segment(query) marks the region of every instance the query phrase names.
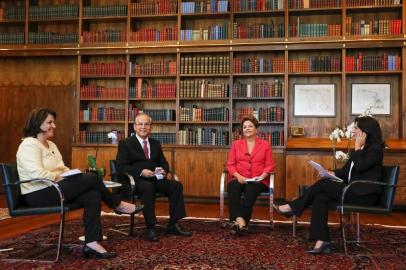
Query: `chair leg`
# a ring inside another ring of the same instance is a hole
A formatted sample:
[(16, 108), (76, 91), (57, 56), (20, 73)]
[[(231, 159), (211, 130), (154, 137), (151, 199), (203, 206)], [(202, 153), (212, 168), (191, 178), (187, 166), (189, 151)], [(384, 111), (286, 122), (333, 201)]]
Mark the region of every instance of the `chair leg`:
[(358, 211), (356, 214), (356, 241), (357, 245), (360, 245), (361, 240), (360, 239), (360, 215)]
[(340, 220), (341, 234), (343, 245), (345, 255), (347, 256), (347, 248), (346, 244), (345, 229), (344, 220), (343, 205), (340, 210)]
[(270, 230), (274, 230), (274, 226), (273, 211), (273, 193), (270, 193), (269, 200), (269, 210), (270, 226)]
[(219, 222), (220, 220), (220, 225), (223, 226), (225, 225), (224, 214), (224, 195), (221, 191), (220, 193), (220, 218)]
[(65, 214), (65, 212), (63, 211), (61, 211), (60, 224), (60, 230), (58, 239), (57, 254), (55, 259), (54, 262), (58, 262), (59, 260), (62, 249), (63, 238), (64, 234)]

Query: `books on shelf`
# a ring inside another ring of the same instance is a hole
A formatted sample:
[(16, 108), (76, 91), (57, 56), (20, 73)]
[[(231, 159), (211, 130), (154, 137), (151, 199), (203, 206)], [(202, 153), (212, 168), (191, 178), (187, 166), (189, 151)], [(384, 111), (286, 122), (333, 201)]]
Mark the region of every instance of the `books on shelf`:
[(397, 71), (401, 70), (401, 56), (398, 54), (393, 55), (391, 54), (385, 53), (381, 55), (365, 55), (362, 51), (357, 53), (352, 53), (352, 55), (347, 55), (345, 59), (345, 69), (347, 72), (358, 71)]
[(341, 34), (341, 24), (314, 23), (305, 23), (301, 22), (301, 20), (298, 16), (297, 21), (297, 23), (293, 23), (289, 24), (289, 37), (313, 37), (334, 36), (340, 36)]
[(201, 121), (199, 122), (205, 121), (209, 122), (210, 121), (217, 121), (221, 122), (230, 120), (229, 119), (229, 109), (224, 107), (207, 108), (203, 108), (196, 105), (192, 105), (182, 107), (181, 105), (179, 112), (180, 112), (180, 121), (186, 121), (184, 122), (193, 121)]
[(29, 32), (28, 35), (28, 43), (31, 44), (67, 44), (72, 43), (74, 44), (78, 43), (78, 34), (76, 33), (65, 33), (43, 32)]
[(86, 17), (93, 17), (114, 16), (127, 16), (127, 5), (110, 5), (106, 6), (83, 6), (83, 16)]
[(61, 19), (78, 18), (79, 8), (80, 7), (76, 4), (63, 4), (59, 5), (46, 5), (40, 6), (30, 5), (29, 10), (29, 19), (32, 20), (42, 20), (57, 19)]
[(182, 56), (180, 64), (180, 73), (183, 74), (229, 74), (229, 56), (217, 56), (207, 55), (205, 56)]
[(242, 120), (244, 116), (248, 115), (252, 115), (257, 118), (259, 122), (263, 122), (267, 123), (272, 122), (283, 122), (284, 120), (285, 111), (283, 107), (272, 106), (270, 107), (261, 107), (257, 109), (255, 108), (249, 107), (237, 108), (233, 110), (233, 121), (238, 121), (238, 122)]
[(25, 41), (24, 40), (25, 35), (24, 32), (11, 32), (9, 33), (0, 33), (0, 45), (14, 45), (12, 44), (19, 45), (24, 44)]
[(176, 98), (176, 87), (177, 87), (176, 83), (155, 83), (148, 80), (142, 78), (138, 78), (135, 85), (131, 85), (129, 88), (129, 98), (133, 99), (138, 98), (136, 99), (145, 98)]
[(177, 66), (176, 60), (169, 60), (165, 61), (156, 61), (148, 63), (140, 63), (134, 62), (136, 63), (129, 62), (129, 71), (130, 75), (136, 76), (137, 75), (176, 75), (177, 71), (176, 64)]
[(80, 88), (80, 97), (81, 99), (92, 98), (97, 98), (101, 99), (106, 98), (106, 99), (115, 98), (122, 98), (122, 99), (126, 98), (126, 88), (124, 87), (107, 87), (96, 85), (81, 85)]
[(93, 107), (88, 107), (82, 108), (79, 112), (79, 118), (83, 121), (125, 121), (125, 109), (116, 108), (112, 107), (99, 107), (95, 106)]
[(229, 87), (228, 83), (212, 83), (207, 79), (200, 80), (180, 80), (180, 98), (223, 98), (229, 96)]
[(0, 21), (7, 20), (24, 20), (25, 18), (25, 6), (17, 6), (19, 5), (18, 2), (12, 4), (12, 6), (8, 6), (4, 5), (5, 6), (0, 7)]
[[(106, 131), (93, 131), (85, 129), (81, 129), (79, 132), (79, 136), (77, 139), (79, 144), (112, 144), (112, 140), (108, 138), (108, 133), (112, 132), (110, 131), (112, 130)], [(120, 130), (118, 132), (117, 130), (118, 141), (122, 140), (124, 137), (124, 131)]]
[(151, 2), (129, 3), (129, 12), (130, 16), (156, 15), (164, 15), (177, 14), (177, 1), (171, 0), (159, 0), (161, 1)]
[(129, 41), (132, 42), (148, 42), (155, 41), (159, 42), (170, 41), (177, 41), (178, 39), (178, 28), (176, 27), (165, 27), (161, 29), (153, 28), (147, 28), (139, 29), (138, 31), (134, 31), (130, 33)]
[(233, 39), (252, 39), (275, 38), (284, 38), (285, 34), (284, 30), (285, 28), (283, 23), (275, 24), (272, 22), (267, 24), (263, 23), (254, 23), (250, 25), (245, 24), (240, 22), (233, 22)]
[(235, 57), (233, 60), (233, 67), (234, 73), (284, 73), (284, 57), (274, 57), (270, 56), (269, 58), (261, 57)]
[(362, 36), (373, 35), (398, 35), (402, 34), (402, 19), (372, 19), (364, 20), (366, 19), (355, 20), (351, 17), (345, 17), (346, 31), (346, 35), (358, 35)]
[(258, 11), (282, 10), (284, 9), (284, 0), (234, 0), (233, 4), (234, 12), (239, 12)]
[(125, 61), (118, 61), (120, 62), (112, 63), (97, 62), (95, 63), (81, 63), (80, 66), (80, 72), (81, 76), (125, 76), (126, 74), (126, 65)]
[(337, 8), (341, 7), (341, 0), (288, 0), (288, 5), (289, 9), (298, 9), (317, 8)]
[(212, 25), (205, 29), (200, 28), (198, 29), (182, 29), (181, 32), (180, 40), (188, 41), (205, 40), (222, 40), (227, 39), (229, 38), (229, 34), (228, 23), (226, 22), (222, 24), (220, 24)]
[(164, 133), (160, 132), (162, 133), (152, 133), (148, 136), (150, 137), (157, 140), (162, 144), (176, 144), (176, 133)]
[(285, 86), (283, 80), (276, 79), (276, 80), (263, 81), (255, 83), (242, 83), (239, 81), (234, 82), (233, 89), (233, 97), (261, 98), (278, 97), (285, 97)]
[(178, 131), (179, 137), (179, 144), (184, 145), (202, 145), (223, 146), (228, 145), (229, 137), (229, 133), (227, 128), (221, 127), (186, 127)]
[(313, 56), (307, 59), (292, 59), (288, 61), (288, 72), (341, 72), (341, 57), (335, 56), (323, 55), (319, 56)]
[[(260, 129), (257, 134), (258, 137), (266, 141), (268, 141), (271, 146), (284, 146), (284, 132), (283, 130), (269, 131), (265, 131)], [(233, 141), (236, 140), (243, 138), (242, 131), (242, 130), (238, 128), (233, 131), (232, 137)]]
[(347, 7), (351, 7), (368, 6), (382, 6), (399, 5), (401, 4), (401, 0), (346, 0), (346, 3)]
[(228, 10), (228, 0), (196, 0), (194, 1), (189, 1), (181, 2), (181, 14), (194, 14), (223, 12), (227, 12)]

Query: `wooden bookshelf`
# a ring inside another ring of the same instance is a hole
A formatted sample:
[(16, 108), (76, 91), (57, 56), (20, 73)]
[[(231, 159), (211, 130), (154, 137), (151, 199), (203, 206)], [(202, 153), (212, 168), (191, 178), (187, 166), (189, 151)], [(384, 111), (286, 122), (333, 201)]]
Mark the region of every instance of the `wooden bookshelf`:
[[(201, 7), (199, 1), (194, 2), (195, 12), (181, 9), (192, 1), (172, 0), (160, 1), (160, 6), (151, 0), (117, 0), (113, 2), (106, 0), (93, 1), (89, 0), (32, 0), (0, 1), (0, 55), (7, 60), (0, 67), (5, 75), (4, 87), (19, 88), (18, 83), (10, 83), (7, 77), (10, 65), (21, 68), (24, 74), (31, 71), (16, 63), (24, 56), (34, 63), (47, 57), (58, 58), (59, 62), (67, 61), (67, 65), (58, 65), (59, 69), (76, 73), (76, 80), (68, 85), (61, 79), (49, 82), (76, 89), (69, 113), (74, 121), (73, 128), (61, 136), (74, 145), (73, 160), (76, 166), (77, 155), (83, 147), (104, 148), (110, 142), (103, 137), (94, 143), (84, 144), (79, 132), (87, 130), (101, 137), (112, 130), (118, 130), (124, 139), (133, 133), (132, 123), (137, 110), (144, 109), (159, 114), (165, 111), (174, 118), (155, 120), (153, 133), (172, 138), (166, 146), (175, 151), (174, 157), (178, 162), (190, 160), (190, 155), (199, 155), (208, 160), (216, 149), (224, 151), (221, 157), (224, 161), (206, 165), (219, 172), (226, 158), (226, 149), (239, 134), (238, 120), (234, 114), (244, 109), (280, 108), (284, 110), (282, 119), (264, 119), (260, 131), (265, 134), (277, 132), (281, 138), (274, 145), (277, 157), (277, 185), (281, 186), (276, 196), (284, 198), (286, 185), (285, 164), (286, 143), (290, 137), (289, 126), (303, 126), (307, 138), (326, 138), (335, 126), (345, 126), (355, 118), (351, 110), (353, 84), (368, 83), (390, 83), (390, 115), (376, 115), (387, 139), (402, 140), (406, 138), (406, 90), (405, 29), (406, 7), (401, 1), (389, 0), (377, 5), (370, 1), (346, 0), (323, 1), (324, 5), (314, 5), (318, 1), (298, 0), (278, 0), (267, 2), (269, 6), (254, 6), (255, 1), (241, 0), (222, 1), (216, 5)], [(294, 87), (298, 84), (335, 84), (335, 115), (331, 117), (294, 116)], [(227, 108), (229, 113), (220, 120), (194, 121), (181, 119), (181, 109), (190, 106), (204, 109)], [(201, 128), (217, 130), (223, 137), (220, 145), (180, 145), (185, 132), (202, 132)], [(113, 108), (124, 112), (120, 119), (108, 120), (85, 120), (80, 112), (90, 108), (100, 109)], [(93, 65), (97, 70), (102, 63), (122, 65), (120, 71), (83, 72), (84, 65)], [(351, 56), (355, 61), (380, 62), (376, 67), (367, 63), (368, 68), (356, 69), (348, 67)], [(155, 65), (172, 62), (171, 72), (148, 72)], [(47, 14), (41, 17), (29, 15), (39, 9), (59, 10), (62, 15)], [(196, 39), (187, 40), (181, 36), (183, 30), (195, 30)], [(249, 66), (245, 70), (234, 68), (238, 58)], [(36, 37), (42, 42), (31, 42), (32, 33), (54, 33)], [(210, 181), (212, 190), (204, 195), (216, 195), (217, 185)], [(40, 65), (46, 73), (53, 74), (52, 66)], [(289, 69), (294, 61), (298, 66), (305, 65), (306, 69)], [(276, 84), (280, 94), (269, 94), (268, 88), (273, 90)], [(185, 178), (193, 175), (180, 167)], [(33, 86), (42, 85), (39, 79), (30, 82)], [(202, 166), (193, 173), (205, 175)], [(383, 64), (389, 56), (394, 56), (396, 60)], [(134, 72), (136, 64), (140, 65), (141, 72)], [(208, 91), (221, 88), (222, 94)], [(333, 60), (339, 62), (332, 66), (327, 66)], [(116, 151), (112, 145), (106, 151)], [(396, 62), (395, 68), (387, 68)], [(195, 194), (189, 186), (189, 194)], [(144, 90), (138, 93), (139, 86)], [(21, 85), (27, 84), (21, 79)]]

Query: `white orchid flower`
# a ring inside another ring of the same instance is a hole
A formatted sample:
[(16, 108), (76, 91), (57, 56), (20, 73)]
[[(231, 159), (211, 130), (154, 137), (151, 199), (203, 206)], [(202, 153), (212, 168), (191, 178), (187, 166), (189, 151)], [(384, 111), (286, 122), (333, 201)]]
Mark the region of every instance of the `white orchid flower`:
[(335, 156), (336, 159), (339, 160), (345, 161), (348, 160), (349, 157), (348, 154), (345, 153), (341, 151), (336, 151)]
[(354, 134), (355, 124), (353, 121), (345, 130), (345, 136), (347, 139), (351, 139), (352, 138)]
[(339, 128), (338, 127), (333, 130), (333, 131), (329, 136), (330, 140), (336, 141), (339, 142), (342, 140), (340, 138), (344, 136), (344, 132)]

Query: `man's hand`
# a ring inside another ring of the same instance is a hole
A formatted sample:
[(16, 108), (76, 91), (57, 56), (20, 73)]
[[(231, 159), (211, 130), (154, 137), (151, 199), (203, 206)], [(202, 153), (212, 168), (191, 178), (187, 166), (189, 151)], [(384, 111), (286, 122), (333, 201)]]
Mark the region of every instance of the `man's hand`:
[(141, 174), (143, 177), (150, 178), (155, 176), (154, 172), (148, 169), (143, 169)]

